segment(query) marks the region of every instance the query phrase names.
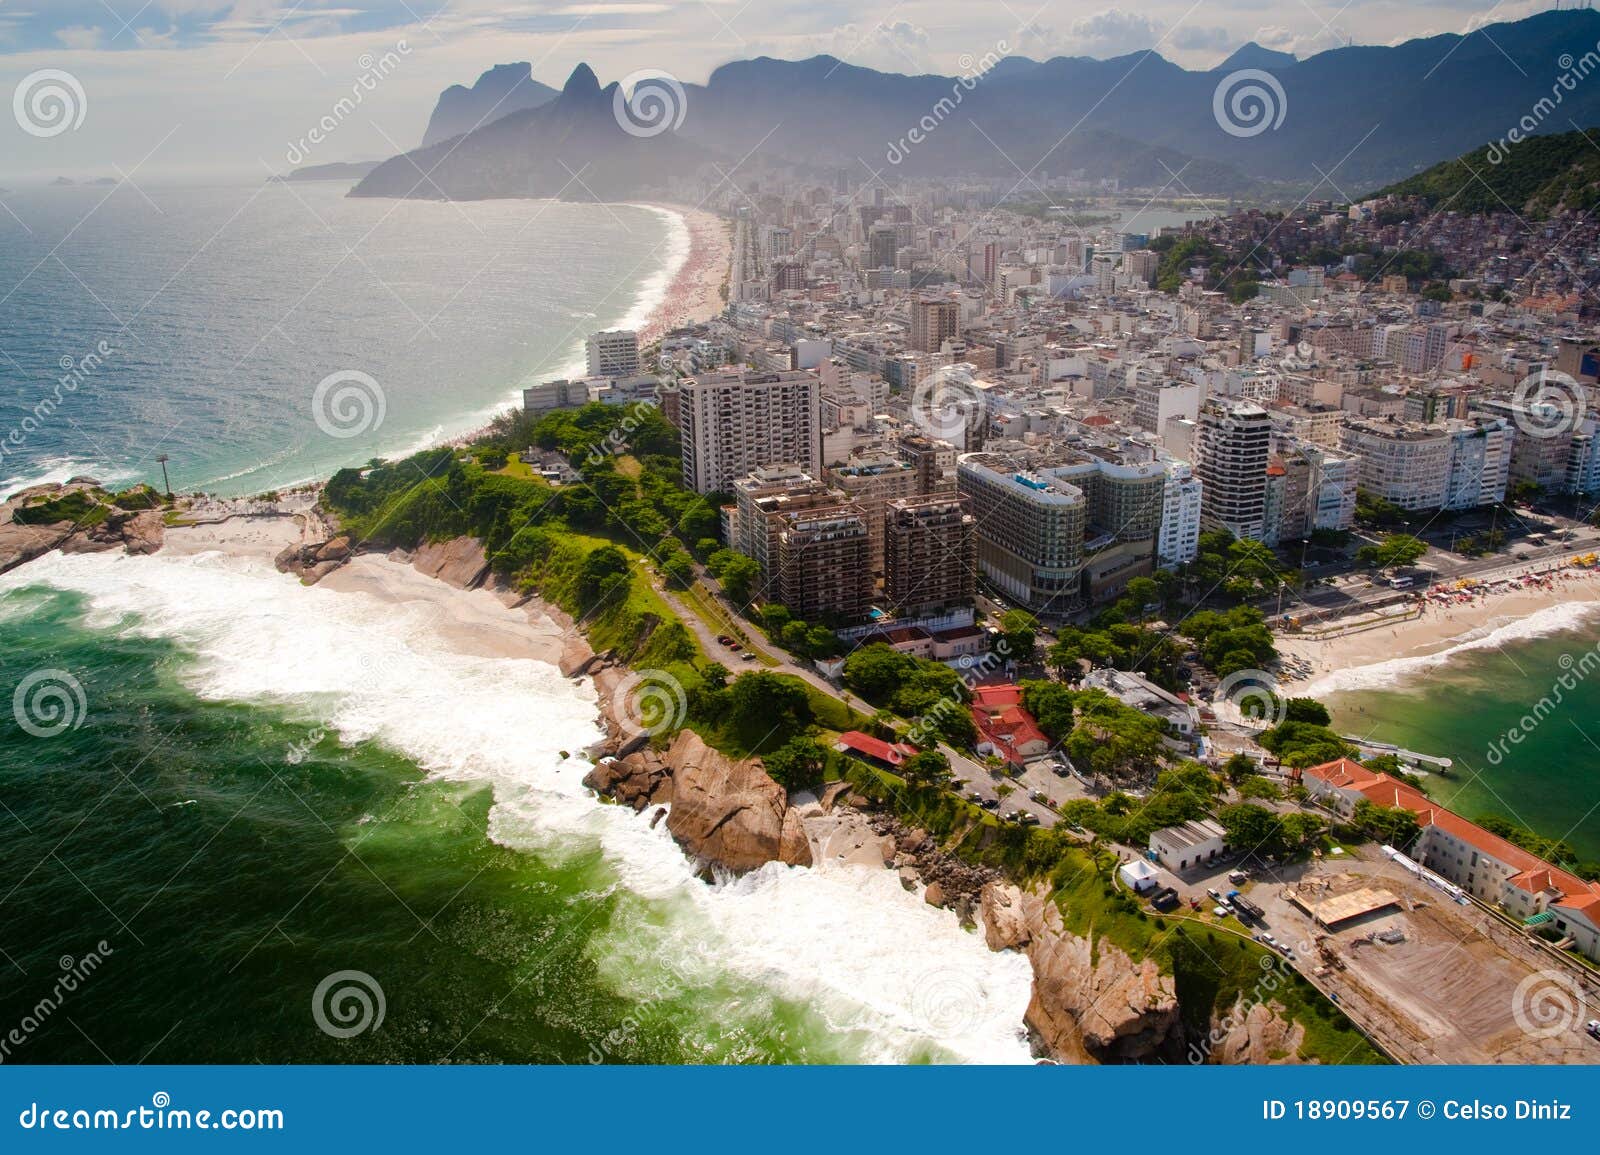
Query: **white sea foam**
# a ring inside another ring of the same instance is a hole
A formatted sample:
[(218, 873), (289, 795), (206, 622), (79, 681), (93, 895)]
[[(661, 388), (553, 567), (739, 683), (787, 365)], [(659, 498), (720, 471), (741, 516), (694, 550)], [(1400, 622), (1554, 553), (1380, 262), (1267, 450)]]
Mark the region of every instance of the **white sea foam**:
[(1430, 670), (1447, 665), (1459, 654), (1496, 649), (1509, 643), (1579, 630), (1589, 624), (1600, 612), (1600, 602), (1576, 602), (1548, 606), (1529, 615), (1500, 625), (1483, 627), (1468, 634), (1455, 644), (1432, 654), (1398, 658), (1370, 665), (1333, 671), (1295, 689), (1296, 694), (1309, 697), (1403, 685)]
[[(351, 742), (370, 740), (402, 753), (439, 778), (492, 784), (491, 836), (499, 843), (555, 859), (601, 850), (607, 872), (647, 910), (650, 976), (628, 967), (601, 965), (626, 995), (633, 981), (660, 984), (662, 973), (679, 977), (707, 999), (733, 979), (807, 1006), (848, 1039), (847, 1054), (866, 1062), (932, 1057), (991, 1062), (1027, 1062), (1020, 1021), (1031, 990), (1029, 964), (1018, 955), (989, 953), (981, 939), (901, 888), (894, 873), (831, 864), (804, 870), (776, 865), (707, 887), (664, 829), (625, 808), (599, 804), (580, 783), (588, 765), (559, 755), (598, 738), (594, 691), (538, 661), (466, 656), (447, 648), (426, 608), (398, 607), (361, 594), (306, 587), (259, 561), (215, 552), (192, 556), (49, 555), (0, 579), (0, 594), (35, 583), (76, 591), (88, 598), (92, 626), (172, 639), (193, 656), (181, 674), (193, 691), (208, 698), (271, 703)], [(592, 949), (613, 953), (641, 950), (637, 934), (601, 932)], [(732, 1021), (757, 1009), (717, 1004), (714, 1014)]]

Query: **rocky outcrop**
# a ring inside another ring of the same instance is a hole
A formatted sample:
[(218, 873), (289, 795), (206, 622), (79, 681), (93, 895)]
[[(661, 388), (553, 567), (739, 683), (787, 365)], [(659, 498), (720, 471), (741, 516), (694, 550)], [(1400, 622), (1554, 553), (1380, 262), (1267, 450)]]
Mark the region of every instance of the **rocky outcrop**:
[(1022, 891), (1008, 884), (992, 884), (984, 888), (982, 907), (988, 944), (995, 949), (1025, 949), (1034, 973), (1033, 992), (1024, 1020), (1042, 1052), (1061, 1061), (1134, 1062), (1170, 1057), (1181, 1044), (1181, 1027), (1174, 979), (1148, 958), (1137, 964), (1112, 942), (1067, 933), (1055, 900), (1037, 891)]
[(441, 542), (424, 544), (409, 555), (410, 564), (420, 572), (459, 589), (474, 589), (483, 584), (490, 574), (490, 566), (482, 543), (477, 538), (464, 536)]
[(672, 776), (669, 769), (654, 751), (646, 749), (623, 757), (602, 757), (583, 780), (584, 784), (604, 796), (640, 811), (652, 804), (662, 804), (671, 802), (673, 790)]
[[(92, 478), (75, 478), (65, 483), (34, 486), (18, 492), (0, 506), (0, 574), (56, 549), (71, 553), (92, 553), (121, 548), (130, 554), (141, 555), (157, 552), (164, 542), (165, 526), (161, 509), (123, 509), (112, 503), (112, 498)], [(88, 498), (93, 517), (40, 524), (19, 524), (12, 519), (15, 511), (40, 500), (58, 500), (80, 492)]]
[(907, 827), (892, 815), (874, 813), (869, 820), (873, 830), (894, 841), (896, 851), (891, 864), (902, 870), (902, 880), (925, 883), (935, 893), (937, 900), (932, 904), (950, 908), (965, 922), (973, 921), (983, 887), (1001, 876), (998, 870), (967, 862), (945, 851), (924, 829)]
[(1302, 1025), (1284, 1017), (1283, 1008), (1275, 1002), (1257, 1002), (1248, 1005), (1242, 996), (1227, 1015), (1215, 1021), (1207, 1039), (1190, 1044), (1188, 1058), (1194, 1063), (1248, 1064), (1253, 1065), (1302, 1063), (1299, 1053), (1306, 1034)]
[(314, 584), (331, 572), (346, 563), (352, 555), (352, 543), (347, 536), (339, 535), (328, 540), (287, 546), (273, 560), (279, 572), (292, 573), (300, 577), (305, 584)]
[(692, 730), (679, 731), (665, 757), (673, 772), (672, 804), (667, 820), (668, 829), (681, 846), (698, 860), (741, 873), (781, 858), (783, 826), (787, 802), (785, 790), (769, 777), (757, 759), (735, 760), (711, 748)]
[(773, 861), (802, 866), (813, 865), (813, 856), (802, 810), (789, 807), (785, 790), (768, 775), (759, 759), (733, 759), (710, 747), (693, 731), (681, 730), (664, 753), (646, 747), (620, 757), (601, 757), (583, 782), (605, 796), (640, 811), (652, 805), (669, 805), (666, 827), (683, 849), (704, 865), (744, 873)]

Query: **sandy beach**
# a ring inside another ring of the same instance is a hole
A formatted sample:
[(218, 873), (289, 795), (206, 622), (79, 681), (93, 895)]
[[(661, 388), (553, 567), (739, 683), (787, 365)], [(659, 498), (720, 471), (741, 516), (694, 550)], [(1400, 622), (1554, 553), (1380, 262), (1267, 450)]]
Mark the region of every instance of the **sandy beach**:
[[(481, 549), (476, 559), (463, 557), (450, 543), (410, 554), (358, 554), (318, 582), (316, 589), (376, 599), (440, 636), (451, 650), (469, 656), (535, 660), (558, 666), (573, 660), (573, 649), (588, 650), (581, 637), (536, 599), (524, 599), (507, 590), (465, 589), (452, 578), (481, 568)], [(167, 528), (163, 551), (181, 557), (219, 551), (250, 565), (269, 564), (286, 547), (324, 540), (325, 532), (301, 513), (288, 516), (232, 515), (223, 520)]]
[(640, 346), (650, 344), (673, 329), (707, 322), (719, 314), (725, 306), (720, 292), (728, 276), (731, 257), (731, 243), (727, 222), (715, 214), (686, 206), (655, 203), (652, 207), (674, 213), (684, 221), (690, 236), (689, 253), (639, 335)]
[(1447, 655), (1465, 649), (1493, 647), (1515, 639), (1561, 632), (1600, 618), (1600, 571), (1568, 569), (1550, 575), (1548, 586), (1471, 594), (1470, 599), (1443, 605), (1424, 598), (1420, 617), (1380, 625), (1323, 640), (1281, 633), (1277, 642), (1285, 674), (1296, 682), (1296, 693), (1313, 696), (1396, 681), (1422, 672), (1449, 659)]

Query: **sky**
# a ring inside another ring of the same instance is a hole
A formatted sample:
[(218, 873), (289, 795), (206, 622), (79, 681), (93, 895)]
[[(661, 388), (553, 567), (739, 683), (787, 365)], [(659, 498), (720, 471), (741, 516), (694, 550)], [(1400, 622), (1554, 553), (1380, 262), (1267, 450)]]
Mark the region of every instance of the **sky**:
[[(959, 75), (967, 62), (997, 52), (1043, 59), (1059, 55), (1114, 56), (1151, 49), (1188, 68), (1210, 68), (1248, 40), (1303, 57), (1346, 43), (1389, 43), (1514, 19), (1555, 6), (1548, 0), (1435, 0), (1400, 4), (1379, 0), (1167, 0), (1119, 9), (1097, 0), (658, 0), (182, 0), (0, 0), (0, 91), (12, 94), (13, 118), (0, 117), (0, 186), (55, 178), (136, 177), (141, 180), (256, 179), (305, 163), (381, 158), (417, 146), (438, 93), (452, 83), (468, 84), (494, 63), (530, 61), (534, 77), (558, 88), (576, 64), (587, 61), (605, 84), (646, 68), (701, 83), (719, 63), (762, 55), (798, 60), (824, 52), (860, 66), (895, 72)], [(72, 126), (47, 137), (23, 130), (28, 96), (64, 100)], [(306, 136), (358, 87), (361, 105), (309, 149)]]

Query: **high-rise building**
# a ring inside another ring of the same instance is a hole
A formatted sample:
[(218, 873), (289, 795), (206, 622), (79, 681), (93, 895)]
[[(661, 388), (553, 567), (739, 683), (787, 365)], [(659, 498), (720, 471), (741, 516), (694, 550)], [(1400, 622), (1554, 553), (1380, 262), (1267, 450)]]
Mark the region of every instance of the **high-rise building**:
[(939, 492), (954, 492), (956, 488), (957, 450), (951, 443), (919, 434), (905, 434), (898, 439), (895, 447), (899, 457), (913, 466), (916, 472), (916, 493), (931, 494)]
[(1272, 423), (1266, 411), (1255, 403), (1212, 398), (1202, 405), (1195, 433), (1195, 471), (1202, 484), (1202, 524), (1207, 528), (1222, 528), (1243, 539), (1260, 540), (1265, 528), (1267, 472), (1271, 443)]
[(679, 414), (684, 485), (701, 493), (728, 491), (735, 481), (767, 465), (793, 463), (813, 476), (820, 476), (819, 379), (815, 373), (798, 370), (764, 373), (723, 370), (687, 379), (680, 386)]
[(970, 604), (976, 591), (977, 559), (976, 523), (964, 500), (954, 494), (899, 498), (887, 503), (884, 516), (885, 597), (892, 611), (905, 617)]
[(1341, 448), (1360, 462), (1360, 488), (1366, 493), (1407, 510), (1432, 510), (1442, 508), (1448, 489), (1452, 451), (1451, 436), (1443, 426), (1421, 425), (1391, 417), (1348, 420), (1343, 430)]
[(970, 503), (977, 525), (979, 569), (985, 580), (1020, 605), (1037, 610), (1054, 608), (1061, 612), (1079, 605), (1087, 506), (1082, 490), (1070, 483), (1021, 469), (997, 455), (967, 454), (958, 463), (958, 488)]
[(1165, 434), (1167, 421), (1173, 418), (1194, 420), (1198, 417), (1203, 391), (1200, 383), (1140, 375), (1134, 387), (1134, 421), (1137, 426), (1161, 436)]
[(959, 304), (953, 300), (933, 298), (918, 298), (911, 301), (909, 343), (911, 348), (919, 351), (933, 353), (940, 352), (946, 339), (954, 341), (959, 338)]
[(852, 455), (844, 464), (825, 469), (824, 480), (860, 510), (867, 523), (869, 535), (869, 570), (874, 575), (884, 572), (884, 510), (889, 501), (917, 494), (917, 472), (910, 463), (882, 451), (867, 451)]
[(732, 548), (756, 561), (761, 571), (753, 593), (758, 598), (773, 597), (777, 571), (777, 542), (785, 514), (824, 507), (838, 506), (840, 496), (798, 466), (782, 464), (755, 470), (733, 483), (734, 505), (730, 522), (729, 543)]
[(1197, 556), (1201, 521), (1202, 483), (1194, 477), (1191, 464), (1180, 460), (1166, 461), (1161, 520), (1157, 542), (1157, 558), (1161, 565), (1168, 567), (1189, 563)]
[(641, 366), (637, 334), (630, 330), (611, 330), (591, 334), (586, 341), (587, 376), (619, 377), (633, 376), (640, 372)]
[(895, 231), (893, 226), (874, 226), (868, 237), (868, 254), (867, 267), (871, 269), (892, 269), (896, 267), (897, 243)]
[(863, 620), (871, 609), (873, 586), (868, 557), (870, 546), (864, 517), (852, 507), (839, 505), (783, 514), (777, 538), (777, 570), (772, 583), (777, 597), (799, 619), (810, 622), (851, 624)]

